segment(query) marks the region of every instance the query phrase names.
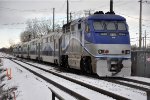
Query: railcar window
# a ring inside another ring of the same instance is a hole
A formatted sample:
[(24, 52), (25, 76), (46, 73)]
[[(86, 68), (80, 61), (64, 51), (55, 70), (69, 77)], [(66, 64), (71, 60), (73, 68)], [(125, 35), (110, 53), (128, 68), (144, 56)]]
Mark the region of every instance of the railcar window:
[(126, 28), (125, 23), (121, 22), (118, 22), (118, 30), (126, 30)]
[(44, 38), (43, 41), (43, 43), (47, 43), (47, 38)]
[(105, 21), (107, 30), (116, 30), (116, 27), (115, 22), (106, 22)]
[(50, 37), (48, 37), (48, 42), (50, 42)]
[(81, 23), (78, 24), (78, 28), (80, 31), (81, 27)]
[(54, 36), (51, 36), (51, 42), (53, 42), (54, 38)]
[(48, 43), (48, 36), (46, 39), (46, 43)]
[(105, 25), (104, 22), (98, 21), (94, 21), (93, 25), (95, 30), (104, 30), (105, 29)]
[(75, 31), (75, 29), (74, 25), (71, 25), (71, 31)]

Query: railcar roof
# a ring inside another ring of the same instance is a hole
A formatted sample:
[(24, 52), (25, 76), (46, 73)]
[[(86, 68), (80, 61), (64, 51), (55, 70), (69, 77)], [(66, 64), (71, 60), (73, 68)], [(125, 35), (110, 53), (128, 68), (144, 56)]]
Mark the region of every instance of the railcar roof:
[(113, 21), (125, 21), (127, 20), (123, 17), (119, 15), (111, 14), (96, 14), (92, 15), (86, 18), (89, 20), (100, 20)]

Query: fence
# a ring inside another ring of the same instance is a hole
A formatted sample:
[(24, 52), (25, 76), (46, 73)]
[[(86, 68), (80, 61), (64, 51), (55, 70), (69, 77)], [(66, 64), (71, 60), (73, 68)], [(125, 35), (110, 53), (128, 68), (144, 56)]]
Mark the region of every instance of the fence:
[(132, 65), (132, 75), (135, 76), (150, 77), (150, 51), (132, 51), (131, 55)]

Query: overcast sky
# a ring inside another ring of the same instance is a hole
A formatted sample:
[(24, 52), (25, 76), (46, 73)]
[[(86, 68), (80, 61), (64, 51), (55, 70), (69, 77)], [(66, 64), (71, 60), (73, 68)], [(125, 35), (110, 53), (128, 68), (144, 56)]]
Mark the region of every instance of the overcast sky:
[[(63, 20), (66, 20), (66, 0), (0, 0), (0, 48), (3, 47), (7, 47), (10, 45), (9, 41), (12, 41), (16, 43), (19, 42), (21, 32), (25, 30), (26, 24), (25, 24), (28, 19), (32, 19), (36, 18), (43, 19), (52, 19), (52, 8), (56, 8), (56, 23), (62, 23)], [(114, 9), (115, 13), (124, 16), (127, 20), (128, 26), (129, 24), (130, 34), (131, 38), (135, 38), (136, 39), (131, 39), (131, 43), (133, 44), (137, 44), (139, 29), (139, 4), (138, 0), (114, 0)], [(76, 13), (72, 16), (80, 17), (78, 16), (82, 15), (84, 10), (89, 10), (96, 11), (101, 10), (105, 12), (109, 11), (109, 4), (110, 0), (69, 0), (70, 2), (70, 11)], [(143, 3), (143, 33), (146, 29), (147, 34), (150, 34), (150, 2), (146, 3), (147, 2)], [(146, 40), (148, 41), (149, 44), (150, 42), (150, 38)], [(146, 37), (150, 37), (150, 35), (146, 35), (148, 36)], [(145, 1), (147, 0), (142, 0)]]

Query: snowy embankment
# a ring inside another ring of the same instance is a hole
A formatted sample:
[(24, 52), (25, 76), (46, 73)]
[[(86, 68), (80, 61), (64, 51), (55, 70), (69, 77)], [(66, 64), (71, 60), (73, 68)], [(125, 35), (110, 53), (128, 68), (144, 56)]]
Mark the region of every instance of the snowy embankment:
[[(5, 71), (3, 70), (0, 74), (0, 76), (5, 76), (1, 82), (0, 81), (0, 86), (4, 86), (0, 89), (2, 89), (1, 97), (3, 98), (7, 98), (7, 92), (9, 95), (8, 94), (9, 98), (8, 96), (9, 99), (10, 97), (15, 99), (16, 97), (16, 100), (50, 100), (51, 96), (51, 93), (47, 85), (46, 84), (45, 86), (46, 82), (44, 83), (37, 77), (25, 70), (20, 68), (17, 68), (17, 65), (12, 63), (8, 60), (6, 59), (2, 59), (3, 62), (3, 66), (1, 66), (1, 69), (6, 69), (5, 70)], [(8, 78), (7, 73), (9, 74), (9, 76)], [(6, 70), (7, 68), (8, 70), (8, 72)], [(11, 69), (11, 73), (10, 71)]]

